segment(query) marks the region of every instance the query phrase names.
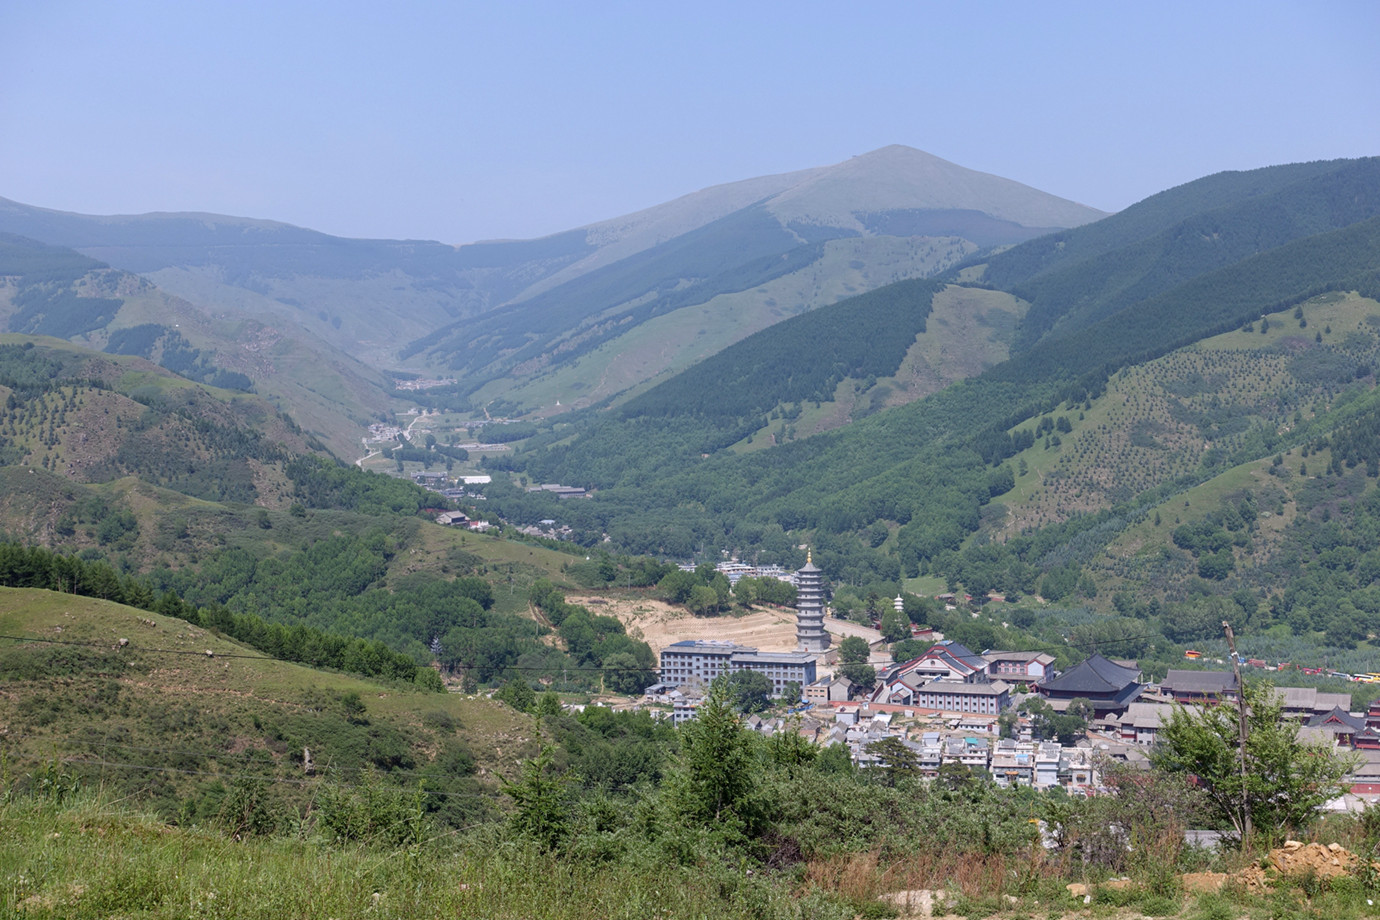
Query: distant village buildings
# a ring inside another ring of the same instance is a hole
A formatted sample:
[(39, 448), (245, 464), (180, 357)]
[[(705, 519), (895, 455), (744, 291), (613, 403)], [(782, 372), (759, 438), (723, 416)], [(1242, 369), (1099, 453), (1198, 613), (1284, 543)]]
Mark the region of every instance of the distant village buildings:
[(684, 640), (663, 649), (660, 656), (661, 682), (669, 687), (678, 689), (687, 685), (706, 687), (718, 676), (744, 670), (760, 672), (772, 683), (774, 696), (780, 697), (788, 683), (794, 682), (802, 688), (816, 680), (816, 663), (814, 655), (800, 652), (763, 652), (755, 648), (718, 640)]

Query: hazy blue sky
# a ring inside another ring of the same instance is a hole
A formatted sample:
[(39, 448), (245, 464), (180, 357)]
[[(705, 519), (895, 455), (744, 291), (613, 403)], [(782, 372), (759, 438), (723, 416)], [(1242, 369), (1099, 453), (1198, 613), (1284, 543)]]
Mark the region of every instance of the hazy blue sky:
[(281, 220), (341, 235), (466, 241), (537, 236), (612, 217), (722, 182), (831, 163), (896, 142), (1109, 211), (1210, 172), (1305, 160), (1380, 154), (1380, 2), (825, 3), (791, 2), (484, 3), (92, 2), (0, 2), (0, 195), (34, 205), (92, 213), (199, 210)]

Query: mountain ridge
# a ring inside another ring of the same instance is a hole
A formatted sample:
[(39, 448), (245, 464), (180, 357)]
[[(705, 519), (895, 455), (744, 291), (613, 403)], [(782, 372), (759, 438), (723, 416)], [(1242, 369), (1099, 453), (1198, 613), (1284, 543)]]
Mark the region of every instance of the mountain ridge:
[[(248, 311), (292, 321), (337, 348), (379, 369), (446, 372), (474, 361), (464, 340), (466, 326), (480, 319), (499, 328), (500, 352), (510, 354), (541, 339), (558, 344), (576, 334), (587, 316), (626, 314), (640, 298), (705, 283), (706, 299), (734, 288), (714, 284), (714, 276), (740, 267), (743, 257), (774, 255), (836, 239), (861, 236), (934, 237), (981, 248), (1028, 239), (1050, 228), (1095, 220), (1103, 213), (1014, 182), (964, 168), (918, 150), (894, 145), (838, 163), (710, 186), (655, 206), (533, 240), (481, 242), (457, 246), (428, 241), (344, 239), (279, 222), (195, 212), (91, 217), (0, 200), (0, 229), (73, 248), (122, 269), (139, 273), (165, 290), (211, 311)], [(554, 328), (545, 304), (579, 305), (564, 328)], [(521, 359), (506, 365), (484, 361), (486, 381), (509, 375)], [(429, 344), (447, 324), (460, 331), (459, 341), (438, 348)], [(602, 271), (625, 279), (610, 289), (590, 280)], [(541, 353), (536, 368), (566, 360), (559, 349)], [(673, 253), (694, 246), (705, 254), (688, 262)], [(901, 271), (911, 275), (935, 270), (927, 261)], [(483, 319), (505, 309), (505, 320)]]

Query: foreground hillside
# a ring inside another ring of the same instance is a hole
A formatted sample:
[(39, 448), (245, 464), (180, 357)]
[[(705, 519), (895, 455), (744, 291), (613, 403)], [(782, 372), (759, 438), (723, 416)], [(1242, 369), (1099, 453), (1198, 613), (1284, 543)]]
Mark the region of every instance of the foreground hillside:
[[(955, 916), (1017, 918), (1053, 911), (1075, 917), (1325, 916), (1351, 920), (1372, 915), (1373, 879), (1368, 860), (1377, 842), (1372, 820), (1347, 818), (1282, 826), (1286, 832), (1315, 827), (1321, 842), (1305, 847), (1296, 841), (1257, 855), (1186, 847), (1183, 833), (1204, 803), (1194, 789), (1164, 772), (1112, 773), (1106, 796), (1073, 797), (997, 787), (953, 763), (931, 782), (917, 781), (901, 760), (858, 773), (848, 761), (781, 734), (764, 742), (713, 699), (699, 718), (673, 734), (681, 751), (663, 781), (620, 790), (588, 784), (588, 776), (555, 770), (551, 748), (524, 763), (520, 777), (504, 789), (512, 805), (506, 817), (442, 832), (425, 809), (429, 787), (391, 798), (370, 780), (322, 789), (308, 813), (274, 826), (268, 806), (286, 780), (231, 788), (219, 810), (171, 825), (82, 780), (57, 761), (22, 784), (0, 776), (0, 911), (31, 917), (506, 917), (691, 917), (815, 918)], [(630, 727), (638, 721), (603, 711), (574, 718), (551, 712), (548, 723), (570, 751), (579, 729)], [(623, 738), (619, 751), (648, 747), (645, 738)]]
[(388, 785), (414, 786), (422, 779), (432, 794), (426, 808), (450, 824), (484, 813), (495, 799), (494, 773), (508, 775), (517, 758), (533, 751), (534, 730), (530, 720), (489, 701), (377, 683), (279, 661), (182, 620), (105, 601), (39, 590), (0, 588), (0, 670), (6, 690), (0, 699), (3, 750), (12, 776), (49, 768), (91, 784), (125, 792), (169, 818), (189, 822), (210, 820), (234, 797), (275, 789), (271, 810), (261, 820), (277, 820), (311, 800), (332, 783), (355, 782), (372, 770)]

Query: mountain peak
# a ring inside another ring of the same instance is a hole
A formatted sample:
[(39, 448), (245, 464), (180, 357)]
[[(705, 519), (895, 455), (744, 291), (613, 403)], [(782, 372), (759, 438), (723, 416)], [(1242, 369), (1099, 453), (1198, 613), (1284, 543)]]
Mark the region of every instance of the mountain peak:
[(992, 217), (1032, 228), (1072, 227), (1102, 218), (1106, 213), (1049, 194), (1008, 179), (968, 169), (921, 150), (894, 143), (823, 169), (772, 199), (767, 207), (783, 222), (797, 221), (841, 225), (853, 223), (856, 214), (903, 210), (978, 210)]

